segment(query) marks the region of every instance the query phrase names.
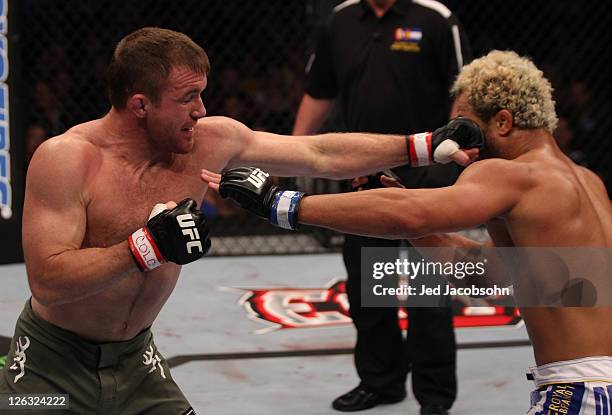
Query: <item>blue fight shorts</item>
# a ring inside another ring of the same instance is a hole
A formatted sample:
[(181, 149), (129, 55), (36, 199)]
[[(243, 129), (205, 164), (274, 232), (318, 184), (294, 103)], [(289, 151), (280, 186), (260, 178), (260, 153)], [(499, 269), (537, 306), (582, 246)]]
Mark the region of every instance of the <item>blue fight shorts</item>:
[(532, 415), (612, 415), (612, 356), (602, 356), (600, 357), (589, 357), (566, 361), (555, 362), (531, 368), (528, 377), (535, 382), (537, 389), (531, 393), (531, 406), (527, 414)]

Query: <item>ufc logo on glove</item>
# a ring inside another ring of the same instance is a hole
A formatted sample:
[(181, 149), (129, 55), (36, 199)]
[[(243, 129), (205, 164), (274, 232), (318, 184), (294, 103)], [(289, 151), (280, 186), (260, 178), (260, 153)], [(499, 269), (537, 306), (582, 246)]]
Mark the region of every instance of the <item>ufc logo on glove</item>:
[(247, 181), (254, 185), (258, 189), (262, 187), (266, 180), (269, 176), (269, 174), (263, 171), (258, 168), (256, 168), (250, 175), (247, 179)]
[(152, 211), (146, 225), (135, 232), (128, 238), (128, 243), (136, 264), (141, 271), (150, 271), (169, 261), (181, 265), (195, 261), (207, 253), (210, 248), (209, 232), (206, 226), (204, 215), (197, 208), (196, 202), (192, 199), (184, 199), (175, 207), (169, 210), (165, 204), (157, 204)]
[(191, 241), (186, 243), (186, 248), (188, 253), (191, 254), (193, 248), (197, 248), (199, 252), (203, 253), (203, 248), (200, 239), (199, 233), (191, 214), (184, 214), (182, 215), (178, 215), (176, 219), (180, 227), (183, 228), (182, 231), (183, 235), (189, 236)]

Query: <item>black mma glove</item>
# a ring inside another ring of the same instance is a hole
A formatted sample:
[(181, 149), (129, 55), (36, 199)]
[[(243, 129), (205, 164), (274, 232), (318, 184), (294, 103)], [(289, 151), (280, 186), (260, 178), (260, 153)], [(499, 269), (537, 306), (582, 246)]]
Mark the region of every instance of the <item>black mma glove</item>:
[(462, 117), (458, 117), (453, 119), (446, 125), (437, 129), (432, 133), (426, 133), (414, 134), (406, 137), (412, 167), (419, 167), (432, 165), (434, 162), (438, 163), (445, 164), (451, 161), (450, 157), (458, 148), (465, 149), (474, 148), (483, 149), (485, 144), (484, 133), (475, 122), (467, 118)]
[(209, 251), (211, 244), (208, 230), (205, 223), (205, 217), (197, 208), (196, 202), (191, 199), (184, 199), (175, 208), (168, 210), (164, 204), (157, 204), (152, 211), (146, 226), (135, 231), (128, 239), (130, 249), (141, 271), (151, 270), (168, 261), (181, 265), (192, 262), (200, 258)]
[(269, 221), (274, 225), (287, 229), (295, 230), (298, 225), (297, 216), (300, 201), (305, 194), (301, 192), (282, 190), (272, 182), (268, 173), (253, 167), (240, 167), (224, 171), (219, 186), (219, 194), (224, 198), (230, 198), (234, 200), (243, 208)]

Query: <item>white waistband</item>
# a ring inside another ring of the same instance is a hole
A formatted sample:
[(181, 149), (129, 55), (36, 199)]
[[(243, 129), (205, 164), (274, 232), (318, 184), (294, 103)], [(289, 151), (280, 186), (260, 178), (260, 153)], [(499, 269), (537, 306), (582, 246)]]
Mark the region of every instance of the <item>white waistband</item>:
[(539, 366), (529, 368), (537, 387), (549, 384), (560, 383), (587, 382), (607, 382), (612, 383), (612, 356), (594, 356), (571, 360), (554, 362)]

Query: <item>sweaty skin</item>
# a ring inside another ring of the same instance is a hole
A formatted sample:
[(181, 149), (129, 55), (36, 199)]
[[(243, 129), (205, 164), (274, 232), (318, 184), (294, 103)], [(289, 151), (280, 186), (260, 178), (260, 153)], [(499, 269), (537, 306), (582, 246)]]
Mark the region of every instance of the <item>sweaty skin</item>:
[[(575, 164), (561, 152), (550, 133), (543, 129), (526, 130), (512, 127), (512, 115), (504, 109), (485, 124), (473, 111), (464, 96), (460, 95), (454, 105), (453, 116), (462, 115), (476, 121), (487, 134), (487, 151), (492, 158), (476, 162), (468, 167), (453, 186), (437, 189), (409, 189), (387, 188), (336, 195), (307, 196), (300, 203), (299, 223), (325, 227), (342, 232), (395, 239), (413, 237), (416, 246), (477, 246), (476, 242), (456, 234), (439, 234), (486, 224), (494, 245), (504, 247), (612, 247), (612, 208), (602, 181), (593, 173)], [(538, 364), (590, 356), (612, 356), (612, 331), (610, 308), (523, 307), (520, 311), (525, 320)], [(602, 270), (601, 274), (589, 276), (610, 288), (610, 276)], [(609, 300), (610, 291), (602, 293)]]
[(151, 325), (174, 288), (180, 273), (180, 266), (168, 263), (150, 272), (139, 273), (125, 238), (145, 224), (151, 210), (156, 203), (177, 202), (187, 197), (201, 201), (207, 188), (199, 178), (200, 170), (206, 169), (217, 172), (226, 167), (251, 164), (267, 169), (274, 175), (305, 175), (333, 178), (350, 178), (409, 163), (404, 137), (354, 133), (295, 137), (253, 131), (237, 121), (222, 117), (203, 118), (206, 112), (200, 96), (207, 83), (206, 77), (183, 67), (174, 67), (158, 102), (153, 103), (140, 93), (130, 97), (126, 108), (120, 111), (114, 108), (103, 118), (79, 125), (41, 145), (34, 155), (28, 170), (23, 223), (24, 250), (34, 313), (49, 322), (91, 340), (104, 342), (128, 340)]

